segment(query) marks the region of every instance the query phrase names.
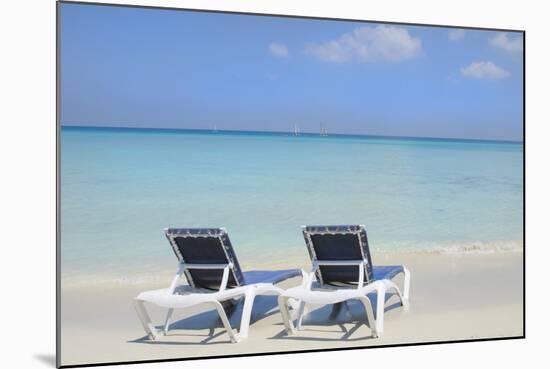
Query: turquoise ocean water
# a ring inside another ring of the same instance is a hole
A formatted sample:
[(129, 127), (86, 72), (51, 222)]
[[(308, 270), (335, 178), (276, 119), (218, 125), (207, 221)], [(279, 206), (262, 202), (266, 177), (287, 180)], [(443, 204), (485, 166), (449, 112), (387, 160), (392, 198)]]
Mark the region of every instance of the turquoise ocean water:
[(64, 280), (100, 274), (125, 275), (173, 269), (175, 258), (162, 232), (165, 227), (226, 227), (243, 265), (292, 264), (293, 257), (305, 260), (307, 254), (300, 230), (302, 224), (366, 224), (371, 247), (378, 252), (404, 251), (423, 252), (497, 252), (503, 250), (521, 250), (523, 234), (523, 144), (480, 141), (301, 135), (266, 133), (84, 128), (63, 127), (61, 133), (61, 269)]

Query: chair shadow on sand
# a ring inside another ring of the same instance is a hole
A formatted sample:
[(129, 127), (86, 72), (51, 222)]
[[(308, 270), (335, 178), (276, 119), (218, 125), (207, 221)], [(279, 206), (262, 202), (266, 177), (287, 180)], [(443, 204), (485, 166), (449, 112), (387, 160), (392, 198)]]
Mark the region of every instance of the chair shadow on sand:
[[(168, 334), (157, 341), (152, 341), (146, 336), (133, 340), (127, 342), (132, 343), (188, 345), (221, 344), (225, 344), (230, 342), (229, 337), (222, 341), (210, 342), (216, 338), (227, 334), (219, 317), (215, 310), (210, 310), (172, 322)], [(279, 314), (277, 302), (277, 296), (256, 296), (254, 303), (250, 323), (253, 330), (253, 324), (266, 318), (274, 314)], [(243, 298), (236, 302), (225, 307), (231, 326), (237, 330), (240, 325), (243, 306)], [(181, 337), (205, 337), (201, 341), (197, 342), (182, 341)], [(156, 326), (157, 330), (162, 330), (164, 326)], [(204, 334), (199, 331), (209, 330), (208, 334)], [(178, 339), (170, 341), (170, 336)], [(198, 331), (193, 334), (192, 331)], [(220, 331), (216, 332), (217, 328)]]
[[(346, 341), (351, 342), (372, 339), (374, 338), (370, 335), (370, 327), (368, 323), (364, 307), (361, 302), (354, 300), (350, 300), (334, 305), (325, 305), (313, 310), (304, 316), (301, 330), (292, 335), (288, 335), (284, 328), (277, 334), (269, 339), (276, 339), (325, 342), (334, 341)], [(364, 325), (369, 327), (369, 332), (367, 336), (351, 337)], [(385, 306), (384, 312), (387, 312), (402, 307), (401, 303), (398, 301), (390, 305)], [(367, 295), (373, 306), (376, 306), (377, 298), (375, 292)], [(320, 337), (317, 332), (324, 333), (328, 333), (332, 336), (337, 333), (343, 333), (338, 337)], [(386, 304), (394, 296), (398, 296), (394, 293), (387, 293), (385, 297)], [(327, 327), (338, 327), (340, 330), (328, 330)], [(276, 325), (283, 326), (282, 322)], [(306, 336), (308, 332), (314, 333)], [(348, 328), (350, 324), (354, 325), (350, 328)]]
[[(337, 305), (326, 305), (315, 309), (304, 315), (302, 328), (297, 335), (288, 335), (284, 329), (275, 335), (266, 339), (275, 340), (279, 339), (288, 340), (333, 341), (358, 341), (372, 338), (371, 336), (351, 337), (363, 324), (368, 326), (364, 308), (359, 301), (348, 301)], [(183, 345), (226, 344), (230, 342), (229, 338), (213, 342), (217, 338), (226, 334), (218, 315), (213, 309), (175, 321), (171, 324), (168, 334), (159, 340), (150, 340), (146, 335), (126, 342), (131, 343), (141, 343), (157, 345)], [(274, 314), (280, 314), (277, 301), (277, 296), (256, 296), (251, 317), (251, 330), (255, 329), (252, 325)], [(242, 313), (243, 303), (242, 299), (226, 308), (231, 326), (235, 329), (239, 327)], [(341, 337), (321, 337), (313, 335), (307, 336), (302, 335), (307, 332), (335, 333), (342, 333)], [(389, 311), (402, 306), (398, 301), (396, 303), (386, 306), (385, 311)], [(369, 294), (372, 304), (376, 307), (376, 294)], [(184, 341), (185, 337), (193, 338), (204, 337), (199, 341)], [(319, 329), (337, 326), (339, 330)], [(389, 293), (386, 296), (386, 302), (392, 298), (393, 294)], [(156, 326), (157, 330), (162, 330), (164, 326)], [(283, 327), (282, 321), (274, 324)], [(350, 329), (346, 328), (350, 324), (356, 324)], [(200, 332), (209, 329), (207, 334)]]

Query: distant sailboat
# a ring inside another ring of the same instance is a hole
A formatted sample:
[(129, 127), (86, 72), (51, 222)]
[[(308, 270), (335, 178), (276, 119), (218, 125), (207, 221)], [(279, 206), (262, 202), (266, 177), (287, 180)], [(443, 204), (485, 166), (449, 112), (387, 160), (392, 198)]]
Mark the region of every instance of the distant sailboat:
[(215, 133), (218, 132), (217, 125), (215, 124), (213, 128), (213, 132)]
[(320, 136), (328, 136), (328, 132), (326, 128), (324, 127), (322, 123), (320, 125)]
[(298, 127), (295, 123), (294, 128), (294, 135), (297, 136), (298, 136), (300, 132)]

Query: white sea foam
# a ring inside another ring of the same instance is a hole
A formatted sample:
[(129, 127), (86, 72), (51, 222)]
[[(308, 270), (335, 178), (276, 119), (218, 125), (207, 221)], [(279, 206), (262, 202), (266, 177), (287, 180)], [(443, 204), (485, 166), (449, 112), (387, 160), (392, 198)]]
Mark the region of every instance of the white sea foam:
[(502, 240), (500, 241), (457, 241), (433, 242), (419, 243), (413, 246), (409, 245), (402, 245), (398, 247), (391, 247), (374, 248), (374, 252), (379, 253), (405, 253), (438, 254), (482, 254), (506, 252), (522, 252), (524, 245), (522, 240)]
[[(144, 269), (137, 265), (133, 269), (129, 269), (125, 272), (120, 271), (104, 272), (95, 274), (81, 273), (65, 273), (62, 278), (62, 289), (68, 291), (76, 288), (105, 286), (109, 288), (114, 287), (150, 286), (154, 288), (160, 288), (168, 286), (174, 275), (175, 269), (172, 264), (166, 264)], [(402, 246), (398, 248), (372, 248), (371, 250), (374, 260), (378, 257), (391, 255), (393, 260), (401, 255), (465, 255), (511, 253), (523, 253), (523, 241), (508, 240), (504, 241), (440, 242), (437, 246), (430, 242), (417, 244), (413, 247)], [(300, 268), (309, 269), (310, 263), (304, 246), (304, 250), (297, 248), (292, 252), (277, 252), (253, 259), (247, 258), (241, 260), (242, 270), (273, 269)]]

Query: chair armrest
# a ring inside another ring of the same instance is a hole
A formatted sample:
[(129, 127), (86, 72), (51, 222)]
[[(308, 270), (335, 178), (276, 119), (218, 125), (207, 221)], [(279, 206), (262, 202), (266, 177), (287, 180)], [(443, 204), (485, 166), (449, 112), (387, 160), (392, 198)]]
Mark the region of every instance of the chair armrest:
[(185, 264), (181, 263), (178, 265), (178, 269), (170, 285), (168, 292), (169, 294), (173, 294), (177, 286), (177, 284), (179, 280), (184, 272), (185, 268)]
[(309, 273), (302, 269), (301, 270), (302, 276), (302, 280), (301, 287), (306, 289), (309, 290), (310, 290), (312, 285), (315, 278), (315, 270), (314, 270), (310, 272)]
[(178, 270), (169, 288), (169, 294), (173, 294), (175, 290), (178, 281), (185, 269), (204, 269), (211, 270), (222, 269), (223, 271), (222, 281), (220, 285), (219, 291), (223, 291), (226, 287), (229, 279), (229, 270), (233, 268), (233, 263), (221, 264), (196, 264), (180, 263)]
[(357, 288), (359, 289), (363, 287), (365, 280), (365, 273), (364, 268), (368, 261), (359, 259), (357, 260), (315, 260), (312, 273), (320, 266), (357, 266), (359, 269), (359, 273), (358, 284)]
[(190, 264), (186, 263), (184, 265), (186, 269), (224, 269), (227, 267), (232, 268), (233, 264), (232, 263), (222, 264)]
[(316, 260), (316, 264), (319, 266), (353, 266), (362, 264), (366, 261), (362, 260)]

